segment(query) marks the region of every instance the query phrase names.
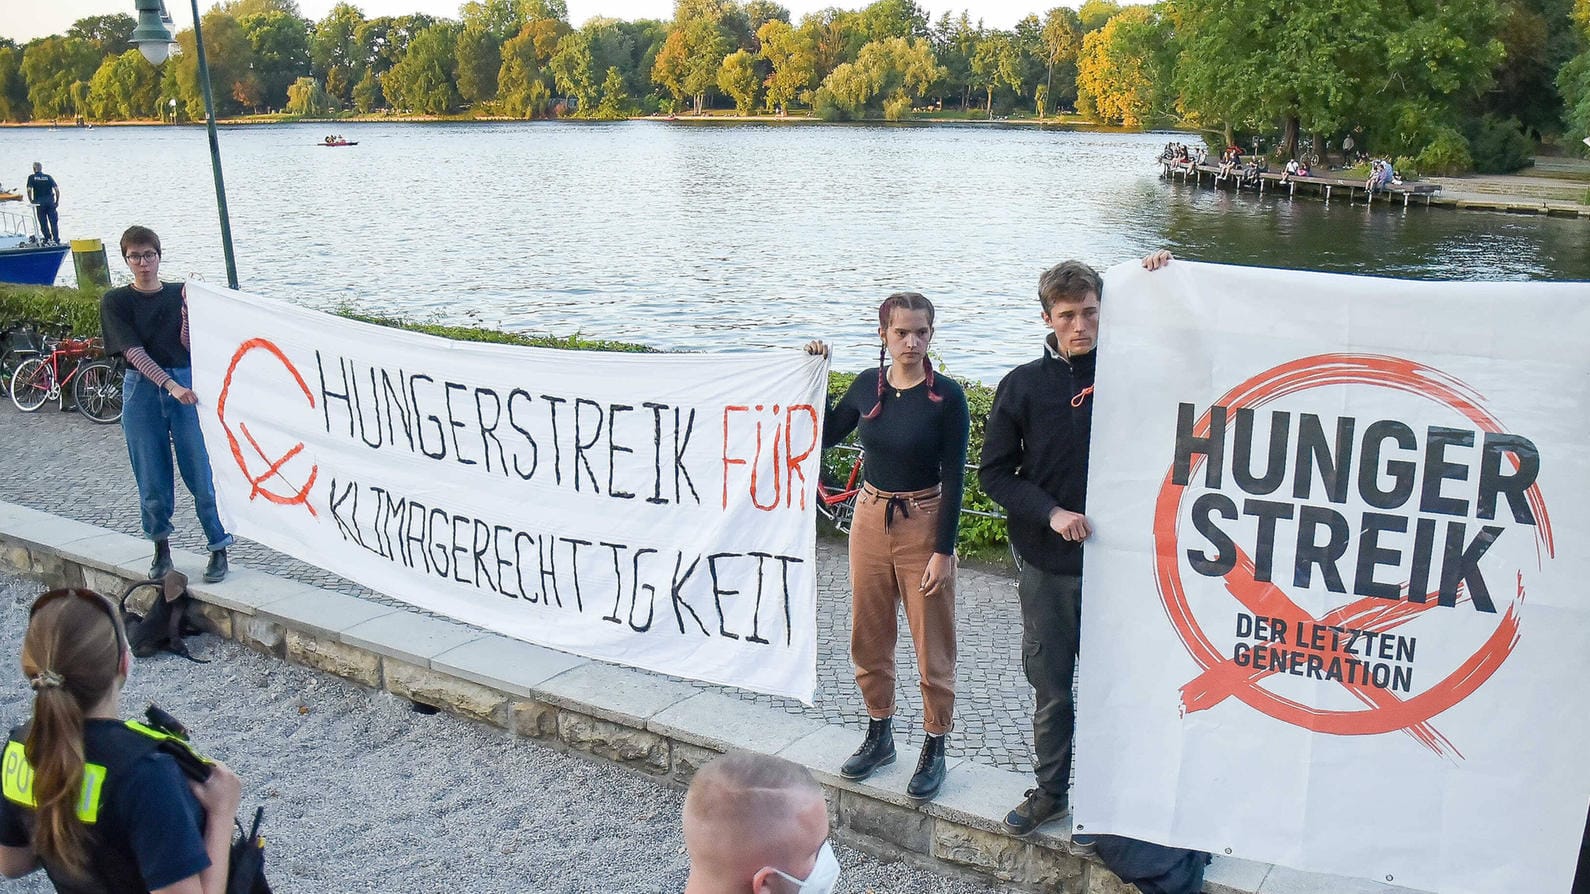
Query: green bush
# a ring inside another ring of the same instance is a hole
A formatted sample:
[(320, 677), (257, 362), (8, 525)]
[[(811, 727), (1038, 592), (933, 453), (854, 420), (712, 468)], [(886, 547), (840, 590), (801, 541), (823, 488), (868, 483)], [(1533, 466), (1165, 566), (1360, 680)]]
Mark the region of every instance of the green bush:
[(1398, 156), (1393, 163), (1394, 172), (1405, 180), (1417, 180), (1424, 175), (1416, 159), (1406, 156)]
[(1431, 140), (1413, 160), (1415, 168), (1427, 175), (1448, 175), (1462, 173), (1473, 169), (1473, 161), (1467, 141), (1462, 134), (1451, 128), (1442, 126), (1436, 130)]
[(0, 284), (0, 330), (19, 322), (30, 321), (44, 324), (47, 329), (62, 329), (79, 336), (96, 336), (100, 334), (99, 313), (99, 293), (67, 288)]
[(1467, 138), (1475, 172), (1496, 174), (1511, 173), (1532, 165), (1535, 146), (1516, 118), (1503, 119), (1489, 114), (1470, 123)]

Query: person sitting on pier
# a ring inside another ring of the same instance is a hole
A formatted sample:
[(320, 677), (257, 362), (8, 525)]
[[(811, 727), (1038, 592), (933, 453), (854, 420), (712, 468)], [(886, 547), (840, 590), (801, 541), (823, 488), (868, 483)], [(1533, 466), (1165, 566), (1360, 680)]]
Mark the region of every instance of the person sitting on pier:
[(1289, 183), (1290, 179), (1299, 175), (1301, 169), (1298, 160), (1294, 158), (1288, 160), (1279, 181), (1283, 184)]
[(1229, 147), (1222, 154), (1219, 172), (1216, 179), (1218, 181), (1233, 175), (1237, 166), (1240, 162), (1240, 151)]

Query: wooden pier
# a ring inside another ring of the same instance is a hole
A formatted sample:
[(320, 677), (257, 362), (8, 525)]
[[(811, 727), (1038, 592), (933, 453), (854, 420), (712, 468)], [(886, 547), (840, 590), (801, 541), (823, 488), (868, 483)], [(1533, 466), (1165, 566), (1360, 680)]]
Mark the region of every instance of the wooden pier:
[(1214, 188), (1232, 188), (1239, 192), (1245, 188), (1262, 195), (1266, 189), (1285, 190), (1289, 196), (1297, 196), (1300, 186), (1306, 193), (1321, 196), (1328, 204), (1334, 191), (1346, 191), (1349, 202), (1355, 201), (1357, 193), (1364, 193), (1366, 202), (1372, 204), (1378, 195), (1390, 203), (1400, 196), (1406, 208), (1413, 198), (1423, 198), (1427, 207), (1440, 185), (1418, 182), (1386, 185), (1373, 192), (1366, 190), (1363, 180), (1317, 175), (1302, 176), (1271, 172), (1260, 172), (1257, 183), (1245, 183), (1239, 169), (1222, 177), (1220, 165), (1163, 160), (1159, 161), (1162, 179), (1192, 179), (1196, 185), (1203, 185), (1206, 177)]

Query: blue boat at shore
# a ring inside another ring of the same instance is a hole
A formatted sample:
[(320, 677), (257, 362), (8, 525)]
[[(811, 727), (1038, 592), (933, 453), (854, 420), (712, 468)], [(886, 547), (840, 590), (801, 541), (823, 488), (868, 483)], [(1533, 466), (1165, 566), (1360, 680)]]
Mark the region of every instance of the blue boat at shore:
[(46, 244), (39, 240), (36, 221), (31, 206), (22, 203), (20, 196), (14, 194), (0, 195), (0, 202), (16, 202), (8, 207), (0, 207), (0, 282), (34, 285), (54, 285), (62, 263), (70, 247), (64, 244)]

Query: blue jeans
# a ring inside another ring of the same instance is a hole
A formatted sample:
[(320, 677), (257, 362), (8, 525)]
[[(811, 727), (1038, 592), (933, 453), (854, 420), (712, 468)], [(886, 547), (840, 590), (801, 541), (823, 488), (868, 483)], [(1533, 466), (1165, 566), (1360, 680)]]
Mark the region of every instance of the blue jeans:
[[(212, 474), (196, 407), (179, 403), (168, 391), (129, 367), (124, 376), (122, 425), (139, 494), (142, 529), (146, 537), (153, 541), (167, 540), (173, 531), (171, 522), (174, 509), (173, 451), (184, 482), (194, 499), (196, 511), (211, 551), (226, 549), (234, 539), (225, 529), (218, 514)], [(191, 388), (192, 376), (189, 367), (168, 370), (179, 384)]]

